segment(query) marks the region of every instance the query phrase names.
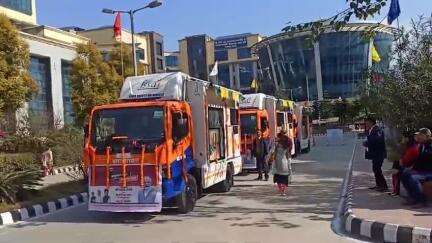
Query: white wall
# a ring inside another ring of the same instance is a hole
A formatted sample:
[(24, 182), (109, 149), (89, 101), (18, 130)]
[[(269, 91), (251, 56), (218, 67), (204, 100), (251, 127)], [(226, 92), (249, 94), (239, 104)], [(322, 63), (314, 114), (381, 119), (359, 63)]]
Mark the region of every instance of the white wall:
[(61, 127), (64, 123), (64, 111), (62, 91), (62, 81), (61, 64), (62, 60), (71, 62), (76, 56), (76, 51), (71, 48), (68, 48), (51, 44), (47, 42), (43, 42), (31, 39), (25, 39), (29, 46), (31, 55), (45, 57), (50, 59), (51, 77), (52, 106), (53, 114), (54, 119), (60, 119)]

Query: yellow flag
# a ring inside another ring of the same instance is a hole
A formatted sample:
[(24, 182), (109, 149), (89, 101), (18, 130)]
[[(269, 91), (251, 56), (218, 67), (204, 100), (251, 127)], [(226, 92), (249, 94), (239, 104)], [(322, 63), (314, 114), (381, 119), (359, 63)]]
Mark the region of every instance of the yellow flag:
[(381, 60), (381, 58), (374, 44), (373, 43), (372, 50), (372, 60), (375, 62), (380, 62)]
[(221, 94), (221, 98), (223, 98), (227, 99), (229, 96), (229, 90), (223, 87), (222, 86), (220, 90)]
[(240, 95), (239, 93), (235, 92), (234, 91), (232, 96), (234, 101), (239, 101)]
[(255, 79), (254, 78), (251, 84), (251, 88), (256, 89), (258, 88), (257, 80)]

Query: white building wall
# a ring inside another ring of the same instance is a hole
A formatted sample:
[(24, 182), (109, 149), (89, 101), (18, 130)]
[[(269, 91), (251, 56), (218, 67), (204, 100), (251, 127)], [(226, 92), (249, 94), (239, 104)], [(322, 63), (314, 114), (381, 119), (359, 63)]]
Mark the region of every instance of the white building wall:
[(76, 56), (76, 52), (73, 48), (69, 48), (51, 43), (30, 39), (25, 39), (29, 46), (30, 51), (31, 55), (45, 57), (50, 59), (50, 65), (52, 101), (52, 105), (53, 115), (54, 121), (59, 122), (58, 126), (62, 127), (64, 124), (64, 111), (62, 89), (62, 81), (61, 64), (62, 60), (71, 62)]

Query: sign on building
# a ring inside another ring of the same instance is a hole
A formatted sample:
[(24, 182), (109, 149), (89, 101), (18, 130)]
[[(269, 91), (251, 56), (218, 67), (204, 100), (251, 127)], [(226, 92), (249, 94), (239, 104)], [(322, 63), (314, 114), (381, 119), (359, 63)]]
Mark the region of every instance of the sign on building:
[(233, 49), (241, 47), (246, 47), (247, 45), (247, 37), (243, 36), (245, 37), (226, 38), (217, 40), (215, 40), (215, 48), (216, 50), (227, 49)]

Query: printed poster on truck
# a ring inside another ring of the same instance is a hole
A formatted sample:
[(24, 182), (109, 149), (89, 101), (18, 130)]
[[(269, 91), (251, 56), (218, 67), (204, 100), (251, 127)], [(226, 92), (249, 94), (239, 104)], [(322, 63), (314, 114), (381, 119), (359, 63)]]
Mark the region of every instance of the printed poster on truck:
[[(96, 211), (125, 212), (160, 212), (162, 208), (162, 187), (160, 170), (156, 175), (155, 165), (145, 165), (143, 169), (143, 181), (141, 181), (140, 164), (133, 165), (129, 164), (126, 167), (126, 177), (123, 176), (123, 165), (109, 165), (109, 186), (107, 186), (106, 174), (107, 175), (106, 166), (97, 166), (94, 174), (90, 169), (89, 178), (89, 210)], [(95, 177), (92, 185), (92, 175), (96, 176)], [(124, 179), (126, 180), (126, 186), (123, 185)]]

